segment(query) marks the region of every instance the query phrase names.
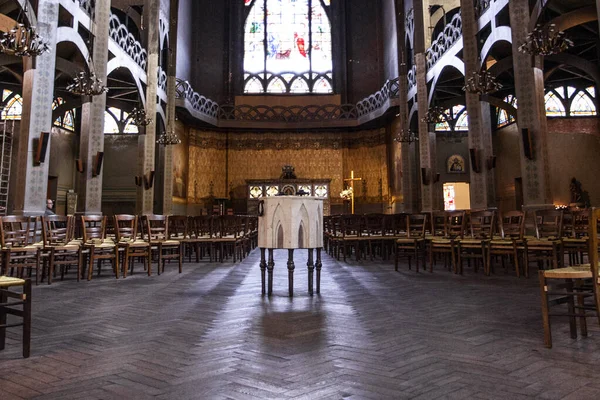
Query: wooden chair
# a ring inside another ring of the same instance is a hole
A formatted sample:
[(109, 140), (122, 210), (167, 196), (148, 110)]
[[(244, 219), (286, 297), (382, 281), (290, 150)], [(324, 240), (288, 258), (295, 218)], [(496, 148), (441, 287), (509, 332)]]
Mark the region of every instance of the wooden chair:
[(589, 210), (563, 211), (562, 236), (560, 254), (560, 259), (564, 262), (565, 252), (568, 255), (569, 265), (578, 265), (583, 263), (584, 254), (587, 254), (588, 248), (588, 240)]
[[(5, 346), (6, 329), (10, 327), (23, 326), (22, 337), (22, 353), (24, 358), (28, 358), (30, 354), (31, 322), (31, 305), (32, 301), (31, 290), (31, 280), (4, 276), (0, 276), (0, 350), (4, 350)], [(7, 323), (7, 315), (13, 315), (21, 318), (23, 321), (16, 323)], [(16, 293), (10, 290), (12, 288), (22, 286), (22, 293)], [(22, 305), (22, 309), (16, 308)], [(11, 300), (16, 298), (16, 302)]]
[(343, 260), (346, 261), (348, 255), (354, 250), (357, 262), (361, 257), (361, 245), (363, 229), (363, 218), (359, 215), (342, 215), (340, 221), (339, 245), (337, 247), (337, 258), (339, 261), (339, 251), (343, 250)]
[(35, 229), (37, 218), (32, 219), (24, 216), (5, 216), (0, 218), (0, 241), (4, 270), (3, 275), (9, 275), (9, 268), (12, 276), (12, 269), (17, 269), (17, 276), (23, 278), (24, 270), (27, 269), (29, 273), (31, 277), (32, 270), (36, 270), (35, 279), (36, 286), (38, 284), (40, 272), (40, 256), (41, 252), (40, 247), (30, 243), (32, 229)]
[[(538, 271), (541, 296), (542, 316), (544, 332), (544, 346), (552, 348), (552, 341), (550, 317), (557, 316), (569, 316), (570, 332), (571, 338), (577, 338), (577, 319), (579, 319), (581, 335), (587, 337), (587, 323), (586, 318), (596, 316), (600, 323), (600, 282), (598, 252), (599, 248), (598, 232), (600, 228), (600, 208), (595, 208), (590, 211), (589, 224), (589, 248), (588, 252), (590, 264), (577, 266), (572, 266)], [(550, 312), (550, 307), (555, 305), (567, 303), (567, 312)], [(594, 302), (590, 305), (585, 305), (585, 299), (593, 296)], [(592, 280), (592, 284), (587, 286), (584, 280)], [(586, 313), (586, 310), (595, 310), (594, 314)]]
[[(433, 269), (434, 259), (434, 254), (443, 254), (445, 257), (450, 256), (452, 269), (456, 273), (458, 272), (456, 262), (456, 246), (458, 241), (463, 239), (464, 235), (466, 219), (464, 211), (447, 211), (444, 215), (444, 237), (434, 236), (430, 238), (429, 245), (430, 273)], [(434, 226), (433, 230), (437, 233)]]
[[(158, 260), (158, 264), (157, 271), (159, 275), (164, 271), (165, 261), (173, 259), (178, 259), (179, 274), (182, 272), (182, 268), (183, 254), (181, 241), (172, 239), (169, 233), (169, 229), (168, 216), (162, 215), (152, 215), (143, 215), (144, 227), (144, 237), (149, 243), (151, 251), (156, 249)], [(148, 275), (151, 276), (151, 261), (148, 268)]]
[[(117, 246), (123, 250), (123, 262), (122, 270), (123, 277), (126, 277), (129, 270), (132, 275), (133, 273), (135, 258), (142, 258), (145, 268), (150, 276), (150, 244), (138, 237), (138, 217), (134, 215), (121, 214), (114, 216), (114, 229), (116, 237)], [(131, 268), (128, 267), (131, 259)]]
[(196, 238), (194, 236), (194, 232), (192, 228), (192, 222), (190, 222), (191, 217), (179, 215), (168, 216), (169, 232), (171, 239), (176, 240), (181, 242), (182, 246), (183, 255), (188, 254), (191, 260), (191, 255), (192, 251), (195, 247)]
[[(484, 273), (486, 276), (490, 275), (490, 268), (488, 262), (487, 252), (495, 227), (495, 211), (484, 210), (480, 211), (474, 211), (469, 214), (469, 224), (468, 234), (457, 242), (457, 252), (459, 273), (463, 275), (463, 258), (480, 260), (484, 268)], [(479, 263), (475, 262), (475, 272), (478, 272), (477, 264)]]
[(561, 264), (559, 257), (561, 244), (562, 226), (562, 211), (553, 209), (534, 210), (534, 215), (535, 237), (530, 237), (526, 238), (524, 246), (524, 268), (525, 276), (529, 277), (529, 263), (536, 260), (540, 269), (544, 269), (549, 266), (554, 269), (558, 268)]
[(398, 262), (400, 257), (404, 256), (408, 258), (409, 269), (412, 269), (411, 264), (411, 260), (414, 255), (416, 263), (416, 272), (419, 272), (419, 256), (423, 254), (423, 264), (425, 264), (424, 255), (425, 231), (426, 233), (427, 215), (425, 214), (410, 214), (405, 216), (405, 227), (406, 236), (396, 239), (395, 270), (398, 271)]
[(200, 216), (196, 216), (192, 218), (192, 225), (196, 257), (196, 262), (199, 262), (208, 253), (210, 261), (213, 262), (214, 251), (212, 251), (214, 235), (213, 232), (213, 216), (202, 215)]
[(234, 263), (239, 259), (242, 260), (243, 248), (243, 228), (239, 216), (224, 215), (213, 218), (213, 232), (217, 234), (212, 239), (214, 253), (219, 253), (219, 261), (222, 262), (231, 255)]
[(119, 248), (112, 239), (106, 239), (106, 216), (81, 216), (81, 222), (83, 238), (83, 246), (89, 251), (88, 258), (88, 264), (87, 279), (91, 281), (93, 273), (93, 267), (95, 260), (98, 264), (98, 276), (101, 272), (101, 265), (104, 260), (109, 260), (112, 265), (114, 274), (117, 279), (119, 278)]
[(500, 256), (503, 266), (505, 265), (504, 256), (509, 255), (509, 265), (512, 261), (515, 267), (516, 276), (520, 278), (519, 250), (523, 248), (524, 222), (524, 213), (520, 211), (512, 211), (504, 213), (500, 213), (498, 219), (498, 224), (500, 233), (500, 237), (493, 237), (490, 241), (488, 253), (488, 266), (493, 270), (493, 263), (495, 256)]
[(65, 273), (70, 266), (77, 266), (77, 281), (81, 279), (82, 257), (82, 249), (78, 241), (73, 241), (74, 227), (74, 217), (70, 216), (49, 215), (47, 216), (42, 216), (43, 251), (48, 255), (49, 266), (48, 271), (48, 284), (51, 284), (54, 274), (56, 266), (59, 266), (61, 271), (61, 280), (63, 280)]

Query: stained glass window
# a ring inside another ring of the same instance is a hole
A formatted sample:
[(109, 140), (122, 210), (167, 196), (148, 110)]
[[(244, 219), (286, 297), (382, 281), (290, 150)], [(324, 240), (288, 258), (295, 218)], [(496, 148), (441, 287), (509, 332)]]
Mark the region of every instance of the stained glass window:
[[(331, 28), (326, 9), (330, 5), (329, 1), (323, 3), (319, 0), (256, 0), (255, 2), (245, 1), (245, 6), (251, 6), (245, 22), (244, 53), (245, 93), (332, 93), (332, 61)], [(295, 81), (297, 76), (305, 76), (307, 81)], [(274, 80), (272, 76), (279, 77), (280, 81)]]
[(3, 120), (19, 120), (21, 119), (23, 100), (21, 96), (16, 93), (7, 103), (2, 111), (1, 118)]
[(270, 197), (271, 196), (276, 196), (278, 193), (279, 195), (279, 188), (276, 186), (267, 186), (266, 189), (266, 195)]
[(298, 187), (298, 191), (302, 191), (308, 193), (308, 195), (311, 195), (312, 193), (312, 189), (310, 185), (299, 185)]
[(469, 127), (468, 121), (468, 117), (466, 109), (459, 115), (459, 116), (456, 121), (454, 128), (455, 131), (468, 131)]
[(551, 117), (562, 116), (566, 116), (565, 108), (560, 98), (557, 93), (553, 91), (549, 91), (545, 96), (545, 101), (546, 115)]
[[(497, 107), (496, 109), (498, 118), (497, 119), (497, 126), (502, 127), (514, 122), (515, 122), (514, 116), (509, 114), (506, 110)], [(517, 98), (512, 95), (508, 95), (502, 100), (516, 108), (517, 108)]]
[(579, 91), (574, 97), (571, 103), (570, 110), (570, 115), (575, 116), (592, 116), (596, 115), (596, 109), (595, 105), (593, 101), (588, 94), (584, 91)]
[(61, 127), (68, 130), (73, 131), (75, 130), (75, 122), (74, 124), (75, 116), (75, 109), (71, 110), (66, 111), (64, 116), (62, 119), (61, 123)]
[(105, 111), (104, 126), (104, 132), (108, 134), (116, 134), (120, 133), (119, 127), (117, 123), (116, 117), (111, 113), (109, 111)]
[(2, 95), (2, 102), (6, 101), (6, 100), (12, 93), (13, 92), (7, 89), (4, 89)]
[(315, 196), (318, 197), (327, 197), (328, 195), (328, 187), (325, 185), (319, 185), (315, 186)]
[(249, 190), (250, 196), (250, 198), (259, 198), (263, 196), (263, 191), (261, 186), (251, 186)]

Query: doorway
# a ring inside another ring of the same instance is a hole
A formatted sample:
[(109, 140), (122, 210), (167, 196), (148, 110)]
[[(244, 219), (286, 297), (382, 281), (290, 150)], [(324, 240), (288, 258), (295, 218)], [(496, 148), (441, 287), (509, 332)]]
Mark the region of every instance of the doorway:
[(444, 210), (448, 211), (459, 210), (465, 210), (470, 209), (470, 184), (465, 182), (449, 182), (443, 184), (444, 206)]

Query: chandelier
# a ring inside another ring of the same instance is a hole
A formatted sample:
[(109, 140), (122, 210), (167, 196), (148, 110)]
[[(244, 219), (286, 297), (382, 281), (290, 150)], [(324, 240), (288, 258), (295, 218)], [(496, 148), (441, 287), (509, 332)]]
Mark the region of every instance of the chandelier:
[(438, 106), (433, 106), (428, 109), (425, 115), (420, 121), (430, 124), (434, 124), (446, 122), (447, 118), (442, 107)]
[(144, 109), (142, 108), (137, 108), (137, 107), (133, 109), (129, 115), (131, 121), (133, 125), (140, 127), (144, 127), (148, 125), (152, 122), (152, 118), (148, 117)]
[(49, 45), (44, 41), (42, 37), (37, 34), (35, 27), (29, 26), (19, 22), (16, 26), (7, 32), (3, 33), (0, 39), (0, 52), (9, 55), (22, 57), (23, 56), (31, 57), (33, 56), (37, 56), (49, 50)]
[(519, 46), (518, 50), (523, 53), (527, 53), (533, 55), (537, 55), (546, 56), (561, 53), (574, 45), (572, 41), (565, 37), (565, 33), (562, 31), (557, 31), (555, 24), (550, 24), (544, 27), (543, 27), (538, 24), (532, 32), (528, 33), (524, 43)]
[(181, 143), (181, 141), (177, 135), (172, 131), (168, 133), (164, 132), (160, 135), (156, 141), (156, 143), (162, 145), (167, 146), (172, 145), (176, 145)]
[(66, 87), (66, 90), (76, 95), (87, 96), (94, 96), (102, 94), (108, 92), (109, 88), (102, 84), (102, 81), (98, 78), (96, 76), (94, 72), (88, 73), (82, 70), (73, 80), (73, 82)]
[(503, 87), (490, 72), (486, 70), (481, 70), (479, 71), (474, 71), (471, 76), (467, 80), (466, 84), (462, 89), (467, 92), (480, 95), (492, 93), (497, 91)]
[(398, 131), (393, 140), (399, 143), (412, 143), (418, 141), (419, 139), (418, 135), (413, 131), (409, 129), (405, 129), (403, 128)]

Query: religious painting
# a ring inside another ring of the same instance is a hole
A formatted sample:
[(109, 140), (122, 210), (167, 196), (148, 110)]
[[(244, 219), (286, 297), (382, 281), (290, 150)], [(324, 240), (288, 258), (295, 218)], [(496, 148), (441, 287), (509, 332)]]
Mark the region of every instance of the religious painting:
[(450, 156), (447, 161), (447, 167), (446, 169), (448, 173), (464, 173), (466, 172), (465, 165), (465, 161), (464, 159), (461, 155), (455, 154), (451, 156)]
[(173, 146), (173, 197), (185, 200), (187, 197), (189, 155), (188, 152), (188, 138), (182, 126), (178, 125), (176, 128), (176, 132), (182, 143)]

